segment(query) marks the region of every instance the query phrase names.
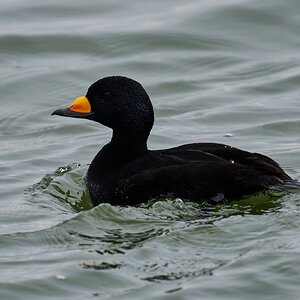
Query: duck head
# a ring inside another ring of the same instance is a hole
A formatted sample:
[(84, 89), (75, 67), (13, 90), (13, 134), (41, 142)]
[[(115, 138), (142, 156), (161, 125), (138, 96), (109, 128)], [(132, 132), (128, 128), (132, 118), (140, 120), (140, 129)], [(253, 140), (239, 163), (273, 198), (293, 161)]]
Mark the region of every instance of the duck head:
[(68, 117), (88, 119), (98, 122), (108, 127), (112, 128), (115, 136), (120, 136), (120, 134), (130, 137), (130, 135), (137, 135), (147, 139), (153, 125), (154, 119), (154, 114), (152, 105), (149, 96), (141, 84), (134, 80), (126, 77), (118, 76), (112, 76), (100, 79), (91, 85), (88, 90), (86, 96), (82, 96), (78, 98), (67, 108), (55, 110), (51, 115), (56, 115)]

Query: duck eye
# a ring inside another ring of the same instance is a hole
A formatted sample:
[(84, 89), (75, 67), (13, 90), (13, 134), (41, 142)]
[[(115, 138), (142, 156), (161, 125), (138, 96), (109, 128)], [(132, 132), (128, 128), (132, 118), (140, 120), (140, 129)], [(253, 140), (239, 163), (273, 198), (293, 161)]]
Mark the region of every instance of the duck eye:
[(110, 92), (106, 92), (105, 91), (104, 96), (106, 99), (110, 99), (111, 97), (111, 93)]

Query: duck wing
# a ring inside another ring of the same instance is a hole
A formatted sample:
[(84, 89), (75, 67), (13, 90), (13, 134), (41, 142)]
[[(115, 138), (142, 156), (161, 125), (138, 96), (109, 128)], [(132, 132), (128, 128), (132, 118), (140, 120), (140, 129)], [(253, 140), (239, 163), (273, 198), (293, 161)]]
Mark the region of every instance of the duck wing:
[(248, 167), (262, 172), (265, 174), (276, 176), (280, 178), (284, 181), (292, 180), (282, 169), (277, 162), (266, 156), (258, 153), (253, 153), (246, 151), (230, 146), (222, 144), (212, 143), (195, 143), (191, 144), (188, 144), (165, 150), (169, 153), (181, 153), (181, 151), (186, 151), (187, 154), (191, 151), (195, 151), (196, 153), (203, 152), (208, 153), (215, 156), (230, 162), (241, 164)]
[(146, 155), (139, 158), (131, 162), (122, 169), (122, 172), (118, 172), (118, 178), (114, 177), (111, 178), (112, 185), (106, 185), (106, 190), (109, 190), (109, 202), (116, 204), (137, 204), (158, 196), (169, 195), (194, 200), (213, 199), (221, 193), (223, 199), (230, 200), (249, 195), (274, 185), (282, 184), (284, 180), (290, 179), (290, 177), (284, 173), (277, 163), (265, 156), (240, 150), (229, 146), (218, 144), (191, 144), (165, 150), (151, 151)]
[(225, 199), (230, 200), (257, 192), (266, 188), (271, 185), (277, 184), (281, 182), (278, 178), (263, 174), (256, 170), (251, 169), (239, 164), (224, 162), (212, 162), (208, 163), (204, 162), (202, 163), (184, 164), (150, 168), (129, 177), (120, 179), (117, 184), (112, 187), (110, 194), (114, 196), (109, 201), (115, 204), (135, 204), (143, 202), (155, 197), (167, 195), (194, 200), (212, 199), (219, 194), (223, 195)]

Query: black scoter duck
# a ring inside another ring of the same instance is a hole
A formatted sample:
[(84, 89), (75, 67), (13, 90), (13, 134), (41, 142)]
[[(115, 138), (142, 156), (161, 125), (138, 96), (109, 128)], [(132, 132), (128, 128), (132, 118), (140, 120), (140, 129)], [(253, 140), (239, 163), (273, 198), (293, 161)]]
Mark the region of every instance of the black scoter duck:
[(233, 200), (293, 181), (274, 160), (261, 154), (248, 152), (226, 145), (214, 143), (194, 143), (163, 150), (148, 150), (147, 145), (147, 140), (154, 122), (154, 112), (149, 96), (141, 84), (132, 79), (120, 76), (114, 76), (101, 79), (91, 85), (88, 90), (86, 95), (78, 98), (67, 108), (55, 110), (51, 115), (55, 115), (92, 120), (111, 128), (113, 132), (111, 141), (100, 150), (89, 166), (85, 180), (92, 200), (95, 205), (106, 202), (121, 205), (134, 205), (161, 196), (171, 196), (194, 200), (206, 200), (213, 203)]

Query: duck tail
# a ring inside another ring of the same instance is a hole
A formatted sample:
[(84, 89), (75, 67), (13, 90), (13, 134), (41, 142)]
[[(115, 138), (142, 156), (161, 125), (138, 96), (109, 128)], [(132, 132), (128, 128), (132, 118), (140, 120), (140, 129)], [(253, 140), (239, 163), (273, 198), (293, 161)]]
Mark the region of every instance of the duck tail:
[(291, 192), (295, 191), (300, 190), (300, 182), (296, 180), (291, 180), (284, 182), (285, 183), (275, 185), (271, 187), (271, 189), (276, 191), (283, 192)]

